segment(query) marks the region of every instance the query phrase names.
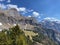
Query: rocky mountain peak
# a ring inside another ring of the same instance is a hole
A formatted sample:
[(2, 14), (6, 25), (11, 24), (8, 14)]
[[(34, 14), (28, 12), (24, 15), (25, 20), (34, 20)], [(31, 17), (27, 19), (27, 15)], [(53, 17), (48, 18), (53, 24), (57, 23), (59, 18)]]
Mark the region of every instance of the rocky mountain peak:
[[(26, 27), (26, 24), (27, 24), (28, 29), (32, 29), (34, 27), (34, 25), (36, 25), (37, 24), (37, 20), (35, 18), (32, 17), (28, 17), (29, 18), (22, 16), (15, 8), (12, 8), (7, 10), (3, 10), (2, 11), (0, 10), (0, 22), (5, 25), (2, 25), (2, 28), (4, 26), (6, 27), (8, 26), (8, 27), (11, 27), (12, 25), (14, 25), (14, 24), (19, 24), (23, 30)], [(22, 25), (22, 26), (21, 25)], [(0, 26), (1, 27), (1, 26)], [(30, 27), (31, 27), (31, 28)]]

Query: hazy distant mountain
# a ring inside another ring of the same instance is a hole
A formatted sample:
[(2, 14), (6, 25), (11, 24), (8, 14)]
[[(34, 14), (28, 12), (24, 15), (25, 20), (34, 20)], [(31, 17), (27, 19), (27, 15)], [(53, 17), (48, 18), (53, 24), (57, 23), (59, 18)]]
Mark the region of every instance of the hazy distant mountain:
[(43, 19), (41, 22), (42, 26), (46, 28), (55, 30), (59, 32), (60, 32), (60, 20), (56, 20), (50, 19)]

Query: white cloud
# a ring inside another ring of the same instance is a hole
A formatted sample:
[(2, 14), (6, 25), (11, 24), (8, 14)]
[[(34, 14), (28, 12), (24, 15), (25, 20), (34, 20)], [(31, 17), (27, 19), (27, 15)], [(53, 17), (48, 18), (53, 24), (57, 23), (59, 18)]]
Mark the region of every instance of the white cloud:
[(0, 9), (5, 9), (6, 7), (6, 5), (2, 4), (0, 4)]
[(10, 0), (0, 0), (0, 2), (7, 1), (9, 3), (12, 1)]
[(0, 0), (1, 1), (6, 1), (4, 0)]
[(21, 14), (24, 14), (29, 13), (33, 11), (32, 9), (26, 9), (25, 7), (21, 7), (19, 8), (18, 8), (20, 12), (24, 12)]
[(28, 12), (32, 12), (34, 10), (30, 9), (26, 9), (25, 7), (21, 7), (20, 6), (19, 11)]
[(7, 9), (14, 8), (18, 10), (16, 11), (20, 11), (17, 5), (8, 4), (6, 7), (9, 8)]
[(0, 9), (8, 9), (13, 8), (17, 9), (18, 12), (19, 10), (19, 9), (17, 5), (8, 4), (6, 5), (0, 3)]
[(17, 11), (23, 12), (26, 13), (34, 11), (31, 9), (32, 10), (27, 9), (24, 7), (19, 7), (18, 9), (18, 5), (9, 4), (5, 5), (0, 3), (0, 8), (4, 9), (7, 8), (8, 9), (13, 8), (17, 9)]
[(19, 11), (24, 11), (25, 13), (26, 9), (25, 7), (21, 7), (20, 6)]
[(12, 1), (10, 0), (6, 1), (9, 3)]
[[(27, 9), (24, 7), (18, 7), (18, 5), (9, 4), (5, 5), (4, 4), (0, 4), (0, 8), (4, 9), (8, 9), (13, 8), (17, 9), (17, 11), (22, 12), (21, 14), (31, 13), (32, 11), (33, 16), (36, 17), (40, 18), (40, 14), (37, 12), (31, 9)], [(32, 16), (27, 16), (30, 17)]]
[(26, 11), (30, 12), (35, 11), (31, 9)]
[(30, 11), (31, 11), (33, 10), (26, 11), (28, 10), (24, 7), (19, 7), (19, 9), (17, 5), (10, 4), (4, 5), (5, 4), (0, 4), (0, 8), (4, 9), (8, 8), (7, 9), (13, 8), (18, 9), (16, 10), (24, 13), (24, 14)]
[(41, 15), (37, 12), (33, 12), (33, 16), (35, 17), (39, 17), (37, 16)]
[(18, 6), (16, 5), (8, 4), (7, 7), (10, 8), (18, 8)]
[(28, 17), (31, 17), (31, 15), (28, 15)]

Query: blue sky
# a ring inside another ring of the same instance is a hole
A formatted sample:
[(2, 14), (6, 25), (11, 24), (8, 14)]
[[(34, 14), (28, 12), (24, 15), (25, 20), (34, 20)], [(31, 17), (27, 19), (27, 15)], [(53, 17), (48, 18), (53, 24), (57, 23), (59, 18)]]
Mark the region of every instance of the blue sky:
[[(17, 5), (19, 9), (21, 7), (23, 10), (25, 7), (26, 11), (25, 13), (23, 12), (22, 14), (26, 16), (30, 15), (28, 16), (32, 15), (31, 16), (35, 13), (38, 15), (36, 17), (34, 14), (35, 17), (39, 19), (39, 20), (47, 17), (51, 17), (56, 18), (60, 20), (60, 0), (0, 0), (0, 3), (6, 5), (10, 4), (13, 5)], [(21, 10), (21, 12), (22, 12), (22, 11)], [(29, 13), (29, 11), (30, 11), (30, 12)]]

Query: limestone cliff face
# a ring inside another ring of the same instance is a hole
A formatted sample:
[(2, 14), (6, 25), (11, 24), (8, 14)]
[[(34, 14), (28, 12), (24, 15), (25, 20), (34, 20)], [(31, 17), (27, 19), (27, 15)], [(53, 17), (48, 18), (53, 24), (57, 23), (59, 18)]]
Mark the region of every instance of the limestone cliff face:
[(22, 29), (27, 29), (28, 26), (28, 29), (32, 29), (34, 27), (33, 24), (34, 26), (37, 22), (35, 18), (31, 17), (30, 18), (22, 16), (16, 9), (12, 8), (13, 9), (4, 10), (0, 10), (0, 22), (3, 24), (0, 26), (4, 27), (3, 26), (8, 28), (9, 27), (16, 25), (14, 24), (19, 24), (20, 25)]

